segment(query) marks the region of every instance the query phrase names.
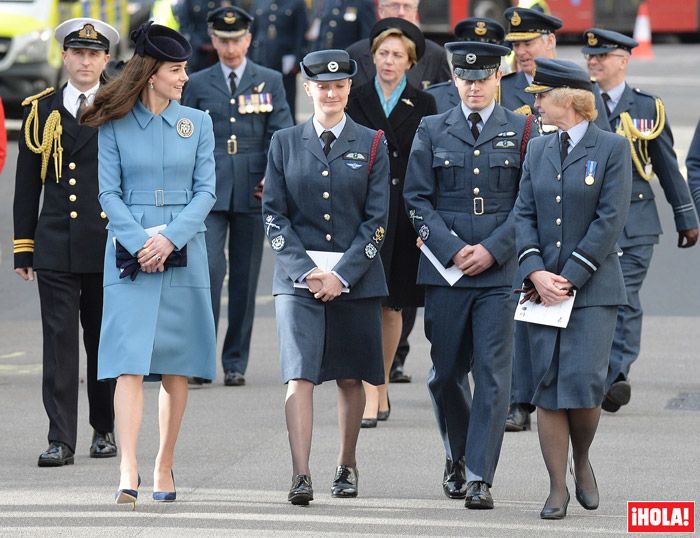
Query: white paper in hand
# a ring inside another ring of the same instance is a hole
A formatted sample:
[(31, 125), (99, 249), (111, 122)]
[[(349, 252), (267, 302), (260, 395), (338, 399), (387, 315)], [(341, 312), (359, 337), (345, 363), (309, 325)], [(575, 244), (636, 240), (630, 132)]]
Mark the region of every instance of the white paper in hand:
[(524, 293), (520, 294), (519, 302), (515, 312), (514, 320), (562, 328), (566, 328), (568, 324), (574, 303), (577, 290), (573, 290), (573, 295), (566, 300), (554, 306), (546, 306), (542, 303), (538, 304), (531, 300), (524, 303), (520, 304), (524, 297)]
[[(316, 266), (317, 267), (324, 272), (329, 272), (333, 270), (344, 254), (344, 252), (316, 251), (312, 250), (307, 250), (306, 253), (313, 261)], [(294, 282), (294, 287), (296, 288), (309, 289), (307, 282)], [(342, 291), (344, 293), (349, 293), (349, 288), (343, 286)]]

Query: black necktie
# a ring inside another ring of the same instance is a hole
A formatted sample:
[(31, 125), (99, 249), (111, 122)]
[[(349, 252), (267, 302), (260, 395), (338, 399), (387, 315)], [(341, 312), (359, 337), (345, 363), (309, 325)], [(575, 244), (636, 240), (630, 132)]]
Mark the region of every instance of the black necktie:
[(234, 95), (236, 91), (237, 87), (236, 80), (236, 73), (232, 71), (229, 75), (231, 95)]
[(79, 124), (81, 117), (87, 108), (87, 99), (86, 95), (81, 93), (79, 96), (79, 106), (76, 112), (76, 120)]
[(560, 137), (560, 152), (561, 162), (563, 163), (567, 155), (568, 156), (570, 135), (566, 131), (562, 131)]
[(332, 142), (336, 139), (335, 135), (329, 130), (326, 130), (321, 133), (320, 137), (324, 144), (323, 150), (325, 155), (327, 156), (331, 150), (331, 146)]
[(602, 92), (601, 96), (605, 104), (608, 114), (609, 116), (612, 112), (612, 110), (610, 106), (611, 97), (608, 93)]
[(477, 125), (481, 121), (481, 117), (479, 113), (471, 113), (468, 117), (470, 124), (471, 124), (470, 129), (475, 141), (478, 139), (480, 133)]

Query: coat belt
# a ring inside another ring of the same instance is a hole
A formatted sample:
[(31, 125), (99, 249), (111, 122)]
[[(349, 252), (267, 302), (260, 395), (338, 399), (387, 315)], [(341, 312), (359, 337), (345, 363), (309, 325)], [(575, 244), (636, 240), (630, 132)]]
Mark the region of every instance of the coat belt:
[(445, 197), (437, 199), (436, 209), (441, 210), (480, 215), (483, 214), (506, 213), (510, 212), (514, 206), (515, 200), (512, 196), (495, 198), (488, 198), (487, 196), (481, 197), (480, 196), (467, 198), (457, 197)]
[(130, 205), (150, 205), (158, 207), (169, 205), (187, 205), (192, 199), (192, 191), (188, 190), (164, 190), (134, 190), (126, 191), (123, 198), (125, 204)]

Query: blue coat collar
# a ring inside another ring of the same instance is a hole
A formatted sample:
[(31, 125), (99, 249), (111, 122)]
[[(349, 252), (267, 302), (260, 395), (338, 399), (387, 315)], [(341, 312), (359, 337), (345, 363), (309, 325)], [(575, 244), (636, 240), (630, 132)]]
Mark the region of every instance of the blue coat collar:
[[(142, 129), (145, 129), (155, 115), (148, 109), (145, 106), (139, 98), (131, 111)], [(181, 105), (175, 100), (171, 100), (169, 104), (166, 108), (160, 115), (171, 127), (175, 125), (180, 113), (180, 109)]]

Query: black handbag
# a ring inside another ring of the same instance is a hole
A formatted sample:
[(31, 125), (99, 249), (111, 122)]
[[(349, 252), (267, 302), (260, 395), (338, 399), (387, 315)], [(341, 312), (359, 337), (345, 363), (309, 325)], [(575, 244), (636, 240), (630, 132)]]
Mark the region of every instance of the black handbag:
[[(119, 279), (130, 277), (132, 281), (135, 280), (140, 270), (140, 265), (136, 257), (133, 255), (117, 241), (115, 241), (116, 257), (116, 266), (120, 271)], [(187, 244), (181, 250), (173, 250), (166, 260), (164, 265), (165, 271), (170, 267), (187, 267)]]

